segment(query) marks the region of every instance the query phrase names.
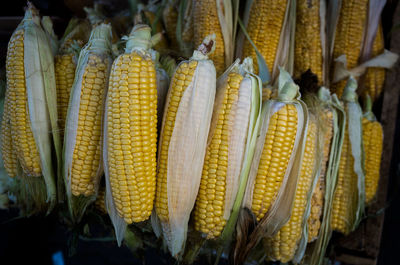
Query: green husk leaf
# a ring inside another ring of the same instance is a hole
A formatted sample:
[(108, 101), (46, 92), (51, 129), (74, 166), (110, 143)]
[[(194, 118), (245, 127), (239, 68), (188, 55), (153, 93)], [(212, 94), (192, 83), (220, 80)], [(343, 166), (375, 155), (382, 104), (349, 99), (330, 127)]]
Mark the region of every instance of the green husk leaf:
[(327, 53), (328, 57), (328, 66), (332, 64), (331, 63), (334, 58), (332, 58), (336, 33), (336, 29), (340, 14), (342, 0), (339, 0), (335, 1), (328, 1), (327, 24), (326, 23), (327, 29), (327, 45), (328, 49)]
[(354, 217), (351, 217), (350, 222), (350, 230), (352, 231), (356, 229), (363, 217), (365, 205), (364, 206), (365, 198), (365, 174), (364, 155), (362, 139), (362, 111), (360, 106), (358, 103), (356, 91), (357, 89), (357, 83), (353, 77), (350, 77), (347, 83), (342, 97), (347, 107), (349, 138), (350, 138), (351, 150), (354, 160), (354, 171), (357, 175), (357, 191), (355, 205), (353, 205), (354, 213)]
[(184, 19), (184, 15), (187, 8), (188, 8), (189, 0), (181, 0), (179, 4), (179, 9), (177, 22), (176, 31), (176, 37), (178, 44), (180, 50), (183, 56), (189, 58), (192, 51), (191, 45), (187, 43), (184, 42), (182, 38)]
[(364, 100), (364, 110), (363, 117), (369, 120), (370, 121), (377, 121), (376, 117), (372, 111), (372, 100), (368, 93)]

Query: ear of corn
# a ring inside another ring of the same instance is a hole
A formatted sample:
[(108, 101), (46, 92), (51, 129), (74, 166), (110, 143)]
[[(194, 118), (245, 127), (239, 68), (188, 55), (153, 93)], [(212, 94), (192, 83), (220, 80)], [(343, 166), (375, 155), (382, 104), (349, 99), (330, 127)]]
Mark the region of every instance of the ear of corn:
[(357, 96), (355, 92), (357, 88), (357, 82), (351, 77), (347, 84), (342, 98), (345, 103), (345, 108), (348, 117), (345, 132), (341, 154), (337, 183), (333, 201), (331, 223), (332, 229), (342, 233), (347, 234), (356, 228), (361, 218), (364, 211), (365, 189), (365, 184), (362, 137), (361, 119), (362, 115), (360, 107), (357, 101)]
[[(76, 67), (80, 49), (87, 41), (89, 37), (87, 32), (90, 32), (90, 25), (84, 21), (79, 23), (72, 29), (68, 32), (65, 33), (58, 53), (55, 57), (55, 71), (57, 94), (58, 118), (61, 137), (63, 139), (65, 123), (71, 89), (74, 81)], [(73, 20), (69, 23), (76, 24)]]
[(319, 173), (317, 185), (315, 186), (312, 197), (311, 206), (311, 214), (308, 220), (308, 242), (312, 242), (318, 237), (321, 224), (322, 215), (323, 211), (324, 199), (326, 188), (326, 170), (327, 170), (333, 134), (333, 110), (329, 107), (325, 107), (325, 109), (321, 112), (322, 116), (321, 121), (323, 125), (321, 132), (323, 135), (323, 155), (320, 173)]
[(275, 261), (278, 260), (284, 263), (291, 261), (294, 257), (302, 236), (304, 226), (307, 219), (303, 218), (307, 213), (306, 209), (309, 202), (310, 195), (312, 192), (313, 184), (315, 177), (318, 163), (316, 163), (317, 159), (316, 155), (318, 150), (318, 128), (316, 117), (311, 116), (308, 124), (305, 148), (301, 164), (301, 168), (294, 199), (293, 206), (289, 220), (278, 232), (271, 237), (267, 237), (264, 242), (266, 247), (267, 254), (267, 258)]
[[(281, 0), (277, 1), (271, 0), (253, 0), (250, 11), (247, 27), (247, 31), (251, 39), (255, 44), (257, 48), (266, 61), (269, 70), (272, 72), (274, 65), (281, 35), (282, 30), (287, 12), (288, 0)], [(254, 49), (248, 41), (245, 41), (243, 48), (243, 57), (251, 56), (256, 63), (256, 55)], [(255, 73), (258, 73), (258, 65), (254, 64)]]
[(108, 76), (110, 71), (112, 61), (111, 54), (111, 27), (105, 24), (101, 24), (93, 29), (88, 44), (81, 51), (79, 57), (74, 81), (71, 91), (67, 116), (64, 144), (64, 176), (70, 211), (73, 219), (79, 221), (87, 205), (95, 199), (99, 183), (103, 170), (101, 156), (102, 150), (101, 146), (102, 140), (102, 119), (104, 108), (105, 97), (107, 92)]
[(226, 31), (228, 26), (224, 20), (223, 16), (232, 11), (230, 6), (224, 5), (229, 2), (222, 2), (214, 0), (197, 0), (193, 2), (193, 28), (194, 46), (196, 47), (201, 44), (205, 37), (210, 34), (216, 34), (215, 51), (210, 55), (210, 59), (214, 62), (218, 75), (222, 74), (225, 69), (227, 63), (225, 54), (230, 51), (226, 51), (226, 42), (230, 43)]
[(274, 100), (267, 101), (266, 108), (263, 112), (264, 116), (264, 120), (261, 126), (260, 136), (257, 144), (258, 148), (255, 152), (252, 168), (250, 172), (244, 203), (245, 207), (250, 208), (256, 218), (270, 235), (275, 233), (289, 218), (297, 182), (297, 178), (300, 167), (301, 156), (304, 146), (304, 139), (303, 135), (308, 117), (305, 104), (298, 99), (298, 86), (294, 84), (288, 73), (282, 69), (279, 78), (279, 91), (278, 97)]
[(210, 125), (216, 86), (216, 77), (215, 68), (212, 61), (208, 59), (207, 55), (214, 50), (215, 42), (215, 36), (208, 36), (195, 52), (190, 60), (181, 62), (172, 78), (165, 109), (159, 145), (157, 175), (157, 187), (155, 207), (156, 213), (160, 221), (165, 240), (172, 255), (177, 256), (181, 251), (185, 244), (188, 223), (191, 210), (194, 206), (198, 189), (200, 185), (201, 175), (206, 149), (207, 138)]
[(321, 8), (325, 8), (321, 4), (321, 0), (301, 0), (297, 2), (295, 44), (294, 73), (295, 78), (300, 77), (302, 73), (306, 72), (309, 68), (316, 76), (317, 74), (319, 84), (322, 84), (323, 80), (323, 44), (321, 34), (324, 34), (324, 29), (320, 30), (323, 25), (321, 22)]
[(372, 105), (371, 98), (367, 97), (365, 106), (366, 106), (362, 121), (363, 131), (363, 143), (365, 155), (365, 200), (366, 204), (371, 203), (374, 198), (377, 191), (380, 175), (380, 168), (382, 152), (383, 144), (383, 130), (381, 125), (376, 119), (376, 118), (372, 112)]
[[(2, 126), (3, 136), (8, 134), (7, 129), (11, 132), (11, 139), (9, 147), (15, 150), (18, 162), (21, 166), (22, 172), (18, 174), (21, 184), (18, 188), (17, 194), (26, 197), (19, 201), (27, 214), (38, 211), (50, 211), (56, 203), (55, 172), (55, 166), (59, 161), (59, 152), (60, 144), (58, 136), (54, 70), (53, 59), (49, 40), (40, 24), (40, 18), (37, 10), (29, 2), (24, 18), (13, 34), (9, 43), (6, 62), (7, 74), (7, 92), (6, 99), (8, 111), (4, 113), (8, 126)], [(53, 148), (55, 148), (56, 160), (52, 158)], [(14, 168), (10, 169), (15, 173)]]
[[(358, 65), (364, 38), (368, 13), (368, 0), (351, 0), (347, 1), (342, 1), (338, 23), (336, 27), (332, 60), (333, 60), (342, 55), (346, 55), (347, 69), (351, 69)], [(346, 82), (347, 81), (343, 80), (333, 84), (331, 89), (341, 98)]]
[(176, 31), (178, 19), (178, 12), (173, 4), (169, 0), (167, 4), (164, 8), (163, 11), (163, 20), (165, 29), (169, 42), (171, 48), (175, 48), (175, 50), (178, 46), (178, 44), (176, 36)]
[(253, 85), (251, 76), (243, 76), (239, 71), (238, 66), (234, 64), (231, 71), (227, 72), (219, 79), (218, 84), (216, 97), (204, 165), (202, 177), (194, 211), (195, 229), (206, 234), (208, 238), (219, 237), (226, 223), (230, 216), (231, 211), (239, 186), (239, 178), (243, 161), (246, 143), (251, 106), (252, 89)]
[[(380, 95), (383, 89), (384, 82), (385, 78), (385, 68), (373, 67), (366, 70), (364, 85), (365, 86), (364, 95), (369, 94), (374, 102)], [(380, 22), (376, 34), (376, 36), (374, 40), (372, 48), (371, 57), (376, 56), (384, 52), (384, 41), (382, 29), (382, 25)]]
[[(137, 25), (133, 29), (126, 45), (125, 53), (119, 56), (114, 62), (111, 72), (107, 100), (107, 108), (105, 132), (106, 136), (104, 150), (104, 154), (106, 179), (111, 192), (107, 196), (113, 203), (119, 217), (124, 219), (126, 224), (144, 221), (149, 218), (152, 211), (155, 193), (156, 173), (157, 107), (157, 92), (156, 69), (149, 50), (151, 46), (151, 28), (146, 25)], [(118, 226), (115, 217), (111, 216), (117, 234)]]

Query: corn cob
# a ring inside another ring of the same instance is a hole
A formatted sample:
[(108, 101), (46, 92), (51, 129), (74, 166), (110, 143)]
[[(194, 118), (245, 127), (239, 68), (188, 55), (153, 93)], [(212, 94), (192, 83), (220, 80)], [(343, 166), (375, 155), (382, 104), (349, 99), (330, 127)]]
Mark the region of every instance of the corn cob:
[(323, 62), (321, 36), (320, 5), (320, 0), (301, 0), (297, 2), (295, 41), (294, 73), (294, 77), (298, 78), (309, 69), (315, 74), (317, 75), (319, 84), (323, 83), (323, 73), (322, 75)]
[(157, 173), (157, 188), (155, 206), (156, 213), (160, 222), (169, 249), (174, 257), (182, 250), (186, 237), (186, 232), (191, 210), (194, 206), (198, 189), (200, 185), (201, 175), (206, 149), (208, 131), (209, 131), (215, 94), (216, 78), (215, 68), (207, 56), (215, 47), (215, 34), (207, 37), (194, 53), (190, 60), (181, 62), (175, 72), (171, 82), (165, 108), (159, 145)]
[(150, 216), (153, 206), (155, 191), (157, 124), (157, 89), (155, 65), (148, 50), (150, 48), (151, 28), (146, 25), (137, 25), (133, 29), (129, 38), (125, 52), (114, 61), (110, 76), (109, 90), (107, 100), (107, 146), (107, 165), (112, 194), (118, 214), (128, 223), (145, 221)]
[(292, 212), (289, 220), (273, 237), (265, 239), (265, 243), (268, 259), (275, 260), (280, 260), (283, 264), (292, 260), (297, 249), (298, 243), (302, 235), (303, 219), (305, 213), (307, 201), (307, 194), (309, 193), (312, 186), (316, 157), (317, 139), (317, 126), (315, 118), (310, 117), (307, 133), (306, 143), (299, 177)]
[(18, 162), (15, 147), (12, 142), (11, 119), (10, 121), (11, 116), (10, 109), (9, 89), (7, 89), (5, 98), (4, 103), (3, 117), (1, 127), (1, 149), (4, 166), (9, 177), (15, 177), (17, 174), (17, 168)]
[(380, 168), (382, 151), (383, 143), (383, 132), (381, 124), (377, 121), (371, 110), (372, 104), (370, 98), (367, 98), (366, 111), (364, 114), (363, 123), (363, 140), (365, 155), (365, 188), (366, 198), (365, 198), (367, 205), (371, 202), (375, 196), (378, 186), (380, 174)]
[(274, 201), (281, 186), (293, 149), (297, 131), (298, 116), (296, 107), (291, 104), (286, 104), (271, 116), (269, 123), (269, 126), (265, 137), (265, 141), (259, 165), (254, 187), (252, 205), (251, 207), (252, 211), (256, 216), (258, 221), (262, 219)]
[(167, 3), (167, 4), (163, 11), (163, 20), (166, 33), (168, 38), (170, 42), (170, 47), (174, 48), (178, 47), (178, 45), (176, 35), (177, 22), (178, 18), (178, 13), (176, 9), (173, 4), (169, 3)]
[(69, 107), (67, 116), (64, 152), (65, 162), (65, 176), (69, 187), (67, 191), (75, 196), (83, 195), (87, 197), (96, 194), (101, 172), (101, 167), (102, 119), (107, 88), (109, 71), (112, 62), (111, 53), (111, 28), (109, 25), (101, 24), (93, 29), (90, 38), (88, 45), (80, 53), (74, 84), (71, 90), (72, 95), (69, 103)]
[(350, 77), (346, 85), (342, 98), (345, 103), (346, 119), (345, 133), (344, 134), (339, 166), (336, 186), (334, 194), (331, 215), (331, 228), (346, 235), (354, 229), (359, 222), (364, 211), (365, 193), (365, 182), (364, 169), (362, 159), (362, 119), (362, 112), (358, 104), (356, 91), (357, 84), (354, 78)]
[(332, 110), (327, 108), (323, 113), (323, 117), (322, 121), (324, 125), (323, 128), (324, 137), (323, 142), (323, 155), (322, 164), (321, 168), (320, 175), (318, 182), (314, 189), (312, 197), (311, 206), (311, 214), (308, 220), (308, 242), (312, 242), (318, 237), (319, 231), (321, 224), (321, 218), (323, 207), (324, 202), (325, 186), (325, 178), (331, 147), (332, 138), (333, 134), (333, 115)]
[[(195, 229), (206, 234), (208, 238), (214, 238), (220, 235), (229, 217), (238, 188), (238, 181), (244, 154), (248, 127), (250, 111), (250, 105), (252, 82), (249, 76), (244, 77), (242, 73), (237, 70), (237, 65), (233, 64), (233, 69), (220, 78), (214, 108), (209, 143), (207, 149), (203, 168), (203, 172), (194, 212)], [(251, 67), (250, 58), (248, 58), (241, 67)]]
[[(358, 65), (362, 47), (368, 11), (368, 0), (351, 0), (342, 2), (337, 28), (336, 29), (333, 52), (333, 60), (344, 54), (346, 57), (347, 69), (351, 69)], [(346, 84), (346, 79), (332, 85), (332, 89), (340, 98)]]
[[(269, 70), (272, 71), (277, 53), (279, 42), (287, 8), (288, 2), (287, 0), (254, 0), (251, 7), (249, 20), (247, 27), (247, 31), (250, 37), (265, 60)], [(251, 56), (254, 62), (256, 62), (256, 54), (250, 43), (246, 39), (243, 49), (243, 57)], [(254, 63), (254, 70), (257, 75), (258, 72), (258, 65)]]
[[(22, 170), (18, 172), (18, 187), (13, 191), (21, 207), (22, 214), (31, 214), (45, 210), (50, 211), (56, 203), (55, 173), (53, 165), (60, 166), (60, 146), (57, 119), (56, 98), (55, 91), (54, 60), (52, 48), (48, 36), (41, 26), (39, 12), (29, 1), (24, 18), (13, 33), (9, 42), (6, 61), (7, 92), (5, 101), (8, 102), (6, 107), (7, 111), (4, 115), (8, 117), (8, 126), (3, 126), (4, 129), (9, 128), (11, 135), (10, 143), (16, 154), (18, 162)], [(53, 153), (57, 159), (53, 161)], [(48, 27), (47, 30), (53, 31)]]
[(204, 38), (208, 35), (213, 33), (216, 34), (216, 45), (214, 53), (210, 55), (210, 59), (213, 60), (218, 76), (225, 70), (225, 52), (224, 41), (221, 28), (220, 22), (218, 17), (217, 4), (216, 0), (198, 0), (193, 2), (193, 33), (194, 39), (193, 39), (195, 47), (201, 44)]
[(25, 68), (24, 55), (24, 37), (25, 33), (23, 29), (20, 29), (14, 32), (9, 42), (6, 61), (7, 77), (7, 87), (9, 91), (9, 109), (11, 125), (12, 142), (15, 147), (16, 153), (19, 161), (25, 174), (29, 176), (41, 176), (41, 169), (39, 152), (38, 152), (31, 126), (29, 110), (27, 102), (28, 101), (26, 87), (26, 81), (24, 69)]
[[(381, 94), (383, 88), (385, 77), (385, 68), (373, 67), (371, 68), (367, 68), (364, 84), (365, 86), (364, 95), (369, 94), (374, 102)], [(371, 56), (373, 57), (378, 55), (384, 52), (384, 42), (382, 29), (382, 25), (380, 22), (373, 45)]]
[[(62, 44), (58, 53), (55, 57), (55, 71), (57, 94), (58, 117), (60, 132), (61, 130), (61, 139), (63, 139), (63, 134), (71, 89), (74, 81), (77, 62), (78, 57), (77, 52), (87, 41), (89, 37), (87, 32), (90, 32), (90, 25), (85, 21), (84, 21), (77, 24), (71, 32), (68, 32), (64, 35)], [(74, 24), (74, 21), (70, 22)]]
[(102, 214), (106, 214), (107, 213), (106, 204), (105, 206), (106, 201), (105, 192), (105, 188), (103, 187), (99, 189), (98, 194), (96, 198), (95, 204), (95, 208), (99, 210)]

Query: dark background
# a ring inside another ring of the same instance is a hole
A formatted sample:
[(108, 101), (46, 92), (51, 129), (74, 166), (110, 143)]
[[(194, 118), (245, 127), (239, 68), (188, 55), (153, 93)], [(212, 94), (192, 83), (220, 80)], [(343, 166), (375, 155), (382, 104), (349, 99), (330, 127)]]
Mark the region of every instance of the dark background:
[[(59, 223), (59, 218), (53, 215), (42, 217), (18, 218), (18, 212), (14, 209), (10, 210), (0, 210), (0, 263), (5, 265), (12, 264), (53, 264), (52, 255), (57, 252), (61, 251), (66, 265), (91, 264), (103, 265), (108, 264), (118, 265), (126, 264), (174, 264), (174, 260), (168, 256), (150, 249), (143, 253), (145, 259), (145, 263), (136, 258), (126, 246), (118, 247), (113, 240), (103, 242), (78, 239), (75, 253), (71, 257), (69, 244), (73, 238), (73, 232), (65, 228), (65, 226)], [(399, 104), (396, 126), (396, 132), (389, 184), (387, 202), (385, 212), (385, 220), (378, 264), (383, 265), (399, 264), (398, 253), (400, 249), (400, 198), (399, 194), (400, 158), (399, 148), (400, 144), (400, 106)], [(48, 15), (52, 17), (56, 34), (60, 37), (71, 15), (85, 16), (81, 6), (92, 5), (93, 0), (37, 0), (32, 2), (40, 11), (42, 15)], [(24, 13), (23, 7), (26, 5), (26, 1), (20, 0), (7, 1), (7, 6), (0, 10), (0, 70), (4, 67), (7, 44), (12, 32), (18, 24)], [(382, 16), (386, 44), (389, 44), (392, 25), (392, 16), (398, 1), (388, 1)], [(112, 3), (111, 7), (121, 9), (129, 7), (127, 1), (119, 0), (109, 1), (104, 0), (98, 2)], [(378, 118), (382, 100), (380, 98), (375, 107)]]

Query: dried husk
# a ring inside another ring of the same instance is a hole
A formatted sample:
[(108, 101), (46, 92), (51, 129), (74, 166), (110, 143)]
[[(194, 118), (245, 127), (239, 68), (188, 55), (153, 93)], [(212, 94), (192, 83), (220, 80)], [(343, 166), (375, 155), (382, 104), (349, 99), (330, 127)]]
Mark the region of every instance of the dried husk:
[[(108, 58), (108, 63), (106, 73), (110, 73), (112, 60), (111, 53), (111, 29), (110, 25), (100, 24), (93, 29), (89, 41), (80, 53), (76, 69), (74, 82), (71, 91), (68, 110), (67, 112), (63, 151), (64, 156), (63, 161), (64, 165), (63, 170), (63, 175), (66, 188), (66, 192), (68, 200), (68, 204), (71, 217), (74, 222), (79, 222), (83, 215), (88, 205), (95, 201), (101, 177), (103, 173), (103, 165), (102, 158), (101, 156), (96, 175), (93, 181), (95, 194), (88, 196), (74, 196), (71, 191), (71, 170), (74, 150), (76, 142), (81, 95), (83, 75), (90, 55), (95, 54), (103, 58)], [(99, 102), (99, 104), (105, 104), (105, 102)]]

